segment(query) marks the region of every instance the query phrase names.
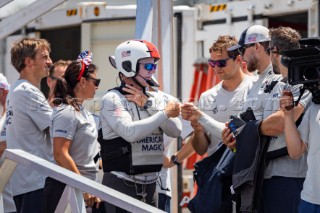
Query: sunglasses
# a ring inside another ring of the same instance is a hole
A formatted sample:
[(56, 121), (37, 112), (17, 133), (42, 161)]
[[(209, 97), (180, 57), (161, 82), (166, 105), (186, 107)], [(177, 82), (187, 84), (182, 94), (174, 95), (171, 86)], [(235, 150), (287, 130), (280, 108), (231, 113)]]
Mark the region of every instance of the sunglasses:
[(268, 47), (266, 50), (266, 51), (270, 56), (270, 53), (281, 54), (279, 52), (275, 50), (274, 52), (273, 49), (275, 48), (279, 49), (275, 46), (271, 46), (273, 47)]
[(239, 53), (242, 55), (246, 54), (245, 53), (245, 51), (246, 49), (256, 45), (256, 43), (253, 43), (245, 45), (243, 47), (239, 49)]
[(235, 57), (231, 57), (226, 59), (216, 60), (217, 61), (209, 59), (208, 62), (209, 65), (213, 68), (215, 68), (215, 66), (219, 66), (217, 67), (222, 68), (226, 66), (228, 60), (232, 59)]
[(148, 71), (151, 71), (156, 69), (157, 68), (157, 64), (151, 63), (141, 63), (139, 64), (143, 64), (145, 69)]
[(58, 80), (58, 78), (54, 76), (51, 75), (47, 76), (53, 80)]
[(101, 79), (97, 79), (89, 76), (85, 79), (89, 79), (93, 80), (94, 85), (97, 87), (99, 86)]

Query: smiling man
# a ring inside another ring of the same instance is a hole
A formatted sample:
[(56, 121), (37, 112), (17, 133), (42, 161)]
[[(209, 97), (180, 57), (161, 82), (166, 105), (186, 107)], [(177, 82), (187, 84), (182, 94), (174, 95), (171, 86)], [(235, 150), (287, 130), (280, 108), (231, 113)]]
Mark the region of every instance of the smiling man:
[(224, 36), (219, 36), (217, 40), (212, 45), (209, 50), (210, 54), (209, 64), (221, 80), (221, 82), (212, 88), (202, 94), (199, 100), (199, 107), (200, 111), (191, 103), (185, 103), (182, 109), (182, 117), (185, 119), (190, 121), (194, 129), (192, 140), (192, 144), (196, 152), (201, 155), (208, 153), (210, 156), (214, 151), (216, 146), (221, 140), (221, 130), (213, 134), (211, 126), (207, 125), (200, 117), (209, 115), (208, 116), (221, 123), (222, 128), (224, 127), (224, 123), (229, 120), (230, 115), (236, 115), (243, 109), (242, 104), (245, 97), (246, 90), (255, 78), (251, 76), (244, 74), (241, 68), (242, 64), (242, 57), (236, 52), (230, 52), (226, 50), (232, 46), (237, 44), (236, 38), (231, 36), (226, 35)]
[[(6, 120), (7, 130), (7, 147), (11, 149), (20, 149), (27, 152), (49, 161), (53, 161), (52, 150), (49, 134), (50, 117), (52, 113), (52, 110), (45, 98), (43, 94), (39, 89), (40, 82), (42, 78), (48, 76), (49, 71), (52, 61), (49, 55), (50, 49), (50, 45), (45, 39), (25, 38), (14, 43), (11, 49), (11, 63), (20, 74), (19, 78), (12, 87), (7, 98)], [(18, 165), (10, 180), (12, 188), (12, 193), (15, 203), (18, 212), (34, 212), (32, 213), (42, 212), (42, 203), (44, 182), (46, 177), (44, 175), (25, 167)]]

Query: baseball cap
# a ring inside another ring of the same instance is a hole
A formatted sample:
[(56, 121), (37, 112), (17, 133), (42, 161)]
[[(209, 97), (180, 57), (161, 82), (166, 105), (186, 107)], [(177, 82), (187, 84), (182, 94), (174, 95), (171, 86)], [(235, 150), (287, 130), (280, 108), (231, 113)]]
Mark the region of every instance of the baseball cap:
[(1, 73), (0, 74), (0, 88), (4, 89), (5, 90), (9, 90), (10, 88), (10, 84), (8, 82), (6, 77)]
[(261, 25), (255, 25), (253, 26), (252, 26), (243, 31), (240, 37), (238, 44), (231, 47), (226, 50), (231, 51), (233, 51), (242, 47), (247, 44), (263, 42), (268, 41), (270, 41), (270, 38), (269, 29)]

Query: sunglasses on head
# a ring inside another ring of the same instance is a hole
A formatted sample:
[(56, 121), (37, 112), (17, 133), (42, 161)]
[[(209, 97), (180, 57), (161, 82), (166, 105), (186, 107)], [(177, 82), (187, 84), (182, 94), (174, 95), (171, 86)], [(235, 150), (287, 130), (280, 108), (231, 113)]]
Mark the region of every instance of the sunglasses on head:
[(141, 63), (139, 64), (143, 64), (145, 69), (149, 71), (155, 70), (157, 68), (157, 64), (151, 63)]
[(101, 79), (97, 79), (89, 76), (85, 79), (89, 79), (93, 80), (94, 85), (97, 87), (99, 86)]
[(215, 68), (215, 66), (219, 66), (217, 67), (222, 68), (226, 66), (227, 62), (229, 59), (233, 59), (235, 57), (230, 57), (226, 59), (216, 60), (217, 61), (209, 59), (208, 62), (209, 65), (213, 68)]

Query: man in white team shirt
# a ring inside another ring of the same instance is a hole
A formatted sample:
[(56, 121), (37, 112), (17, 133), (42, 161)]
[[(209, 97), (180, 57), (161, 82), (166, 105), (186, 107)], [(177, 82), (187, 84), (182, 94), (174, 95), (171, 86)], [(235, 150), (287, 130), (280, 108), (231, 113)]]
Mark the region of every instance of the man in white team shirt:
[[(211, 57), (209, 60), (209, 65), (213, 68), (215, 72), (222, 81), (212, 88), (202, 94), (199, 100), (199, 110), (191, 103), (185, 103), (182, 107), (181, 114), (183, 118), (190, 121), (194, 129), (194, 132), (191, 141), (196, 152), (201, 155), (208, 153), (210, 156), (215, 150), (216, 146), (221, 140), (221, 132), (225, 126), (223, 124), (229, 120), (230, 115), (237, 115), (243, 107), (242, 108), (243, 101), (246, 95), (247, 89), (255, 79), (254, 77), (244, 74), (241, 69), (242, 63), (242, 59), (240, 55), (227, 51), (228, 48), (238, 43), (237, 42), (236, 38), (231, 36), (225, 35), (227, 36), (220, 36), (212, 45), (209, 50)], [(215, 124), (208, 124), (212, 121)]]
[[(304, 160), (292, 160), (287, 156), (279, 155), (279, 149), (285, 147), (284, 134), (283, 135), (284, 124), (283, 112), (279, 111), (279, 99), (283, 89), (286, 85), (287, 81), (282, 80), (282, 77), (287, 77), (288, 70), (280, 63), (281, 51), (299, 48), (299, 35), (296, 31), (285, 28), (279, 28), (272, 30), (270, 39), (269, 31), (266, 27), (259, 25), (255, 25), (245, 30), (242, 34), (238, 45), (231, 48), (239, 48), (245, 61), (247, 61), (249, 71), (252, 72), (258, 70), (259, 79), (252, 86), (248, 92), (245, 104), (245, 109), (250, 106), (253, 110), (256, 120), (264, 119), (261, 123), (259, 131), (261, 135), (271, 136), (267, 157), (268, 163), (265, 168), (260, 211), (267, 213), (279, 212), (284, 213), (296, 212), (299, 201), (299, 196), (302, 186), (302, 184), (306, 169)], [(297, 107), (295, 107), (295, 120), (297, 120), (303, 111), (309, 100), (308, 94), (304, 94)], [(230, 133), (230, 131), (227, 127), (223, 132), (223, 140), (231, 149), (235, 148), (235, 141), (231, 142), (228, 140), (233, 137)], [(298, 88), (291, 87), (295, 97), (299, 96)], [(267, 89), (270, 84), (277, 81), (278, 83), (271, 89)], [(284, 76), (276, 75), (280, 73)], [(287, 196), (289, 192), (291, 196)]]
[[(52, 110), (43, 94), (39, 89), (41, 78), (48, 76), (49, 71), (52, 61), (49, 55), (50, 49), (50, 45), (45, 39), (25, 38), (14, 43), (11, 49), (11, 62), (20, 75), (19, 79), (12, 87), (8, 95), (6, 105), (7, 147), (11, 149), (20, 149), (34, 155), (49, 161), (53, 162), (52, 147), (50, 141), (49, 132), (50, 118)], [(15, 203), (18, 212), (34, 212), (32, 213), (42, 212), (42, 196), (45, 179), (45, 176), (24, 166), (18, 165), (13, 174), (10, 180), (12, 188), (12, 193)]]

